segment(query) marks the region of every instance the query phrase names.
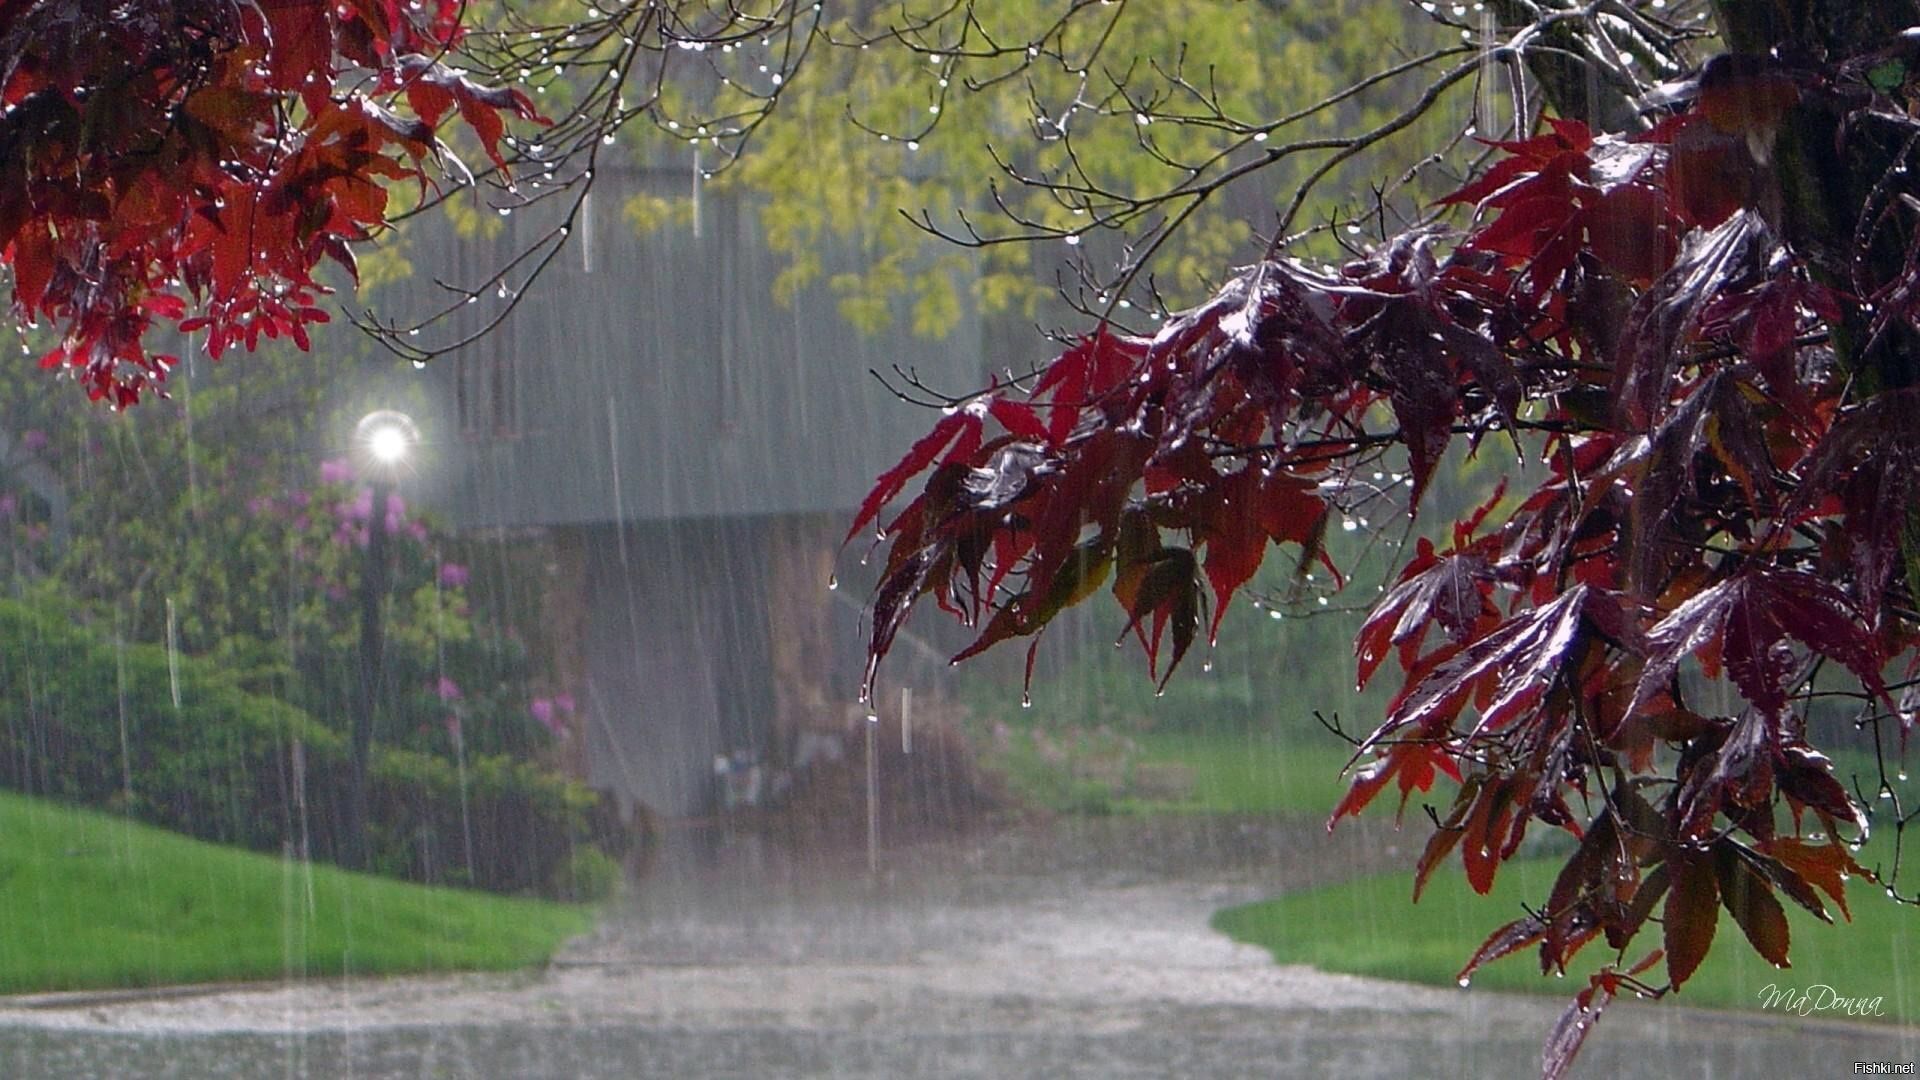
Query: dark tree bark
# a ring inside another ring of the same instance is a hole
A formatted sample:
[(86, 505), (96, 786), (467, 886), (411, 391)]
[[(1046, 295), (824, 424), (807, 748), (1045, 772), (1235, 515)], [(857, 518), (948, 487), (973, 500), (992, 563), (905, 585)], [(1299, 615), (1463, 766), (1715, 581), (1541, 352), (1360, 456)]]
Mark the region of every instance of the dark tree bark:
[[(1782, 124), (1772, 158), (1772, 177), (1780, 195), (1777, 225), (1786, 243), (1829, 285), (1858, 296), (1862, 288), (1894, 279), (1905, 260), (1916, 214), (1899, 205), (1885, 205), (1891, 194), (1883, 182), (1913, 135), (1890, 124), (1844, 123), (1850, 104), (1836, 94), (1812, 87)], [(1722, 37), (1734, 53), (1778, 56), (1787, 68), (1811, 67), (1899, 47), (1902, 30), (1920, 24), (1920, 4), (1907, 0), (1723, 0), (1715, 5)], [(1839, 358), (1875, 389), (1891, 389), (1920, 383), (1920, 340), (1900, 321), (1874, 340), (1869, 333), (1870, 311), (1854, 304), (1846, 321), (1832, 330)], [(1863, 256), (1857, 240), (1870, 240)]]

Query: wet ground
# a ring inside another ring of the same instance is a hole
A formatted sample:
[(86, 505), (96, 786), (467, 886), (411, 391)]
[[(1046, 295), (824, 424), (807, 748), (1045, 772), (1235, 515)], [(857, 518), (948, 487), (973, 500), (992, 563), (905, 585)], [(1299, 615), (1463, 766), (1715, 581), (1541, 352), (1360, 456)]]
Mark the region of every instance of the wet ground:
[[(1021, 826), (889, 850), (872, 877), (863, 850), (813, 849), (802, 855), (747, 839), (676, 834), (659, 863), (600, 930), (538, 973), (245, 987), (192, 995), (0, 1000), (0, 1077), (1059, 1077), (1522, 1076), (1537, 1068), (1539, 1042), (1561, 1006), (1557, 1000), (1419, 987), (1282, 966), (1207, 929), (1212, 911), (1364, 866), (1404, 863), (1391, 834), (1354, 829), (1326, 842), (1315, 828), (1245, 822), (1103, 820)], [(1621, 1003), (1605, 1017), (1577, 1075), (1755, 1077), (1853, 1075), (1853, 1062), (1920, 1059), (1920, 1031)]]

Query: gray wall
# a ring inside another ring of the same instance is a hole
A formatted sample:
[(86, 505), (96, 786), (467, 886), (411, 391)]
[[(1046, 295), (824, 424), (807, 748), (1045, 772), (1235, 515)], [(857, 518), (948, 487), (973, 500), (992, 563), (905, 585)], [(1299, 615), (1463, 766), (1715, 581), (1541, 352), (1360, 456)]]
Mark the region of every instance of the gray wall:
[[(430, 444), (420, 494), (464, 529), (560, 528), (583, 549), (586, 611), (579, 699), (587, 717), (587, 779), (671, 816), (712, 810), (714, 755), (746, 749), (767, 754), (774, 693), (769, 655), (769, 537), (804, 515), (844, 522), (873, 482), (932, 422), (930, 411), (900, 402), (867, 373), (912, 365), (935, 386), (972, 390), (985, 380), (979, 324), (970, 314), (944, 342), (861, 334), (844, 321), (823, 284), (784, 307), (772, 299), (780, 263), (764, 247), (754, 215), (736, 199), (703, 197), (700, 220), (639, 237), (620, 215), (628, 192), (685, 193), (687, 175), (607, 174), (594, 191), (592, 213), (506, 325), (466, 350), (418, 372), (428, 405), (418, 419)], [(520, 210), (494, 241), (460, 242), (446, 235), (414, 237), (413, 263), (453, 279), (480, 280), (542, 226), (536, 213)], [(863, 595), (860, 581), (830, 600), (822, 580), (818, 603), (835, 604), (856, 673), (858, 644), (845, 600)], [(822, 255), (826, 276), (859, 265), (858, 237)], [(832, 671), (832, 707), (844, 708), (854, 698), (854, 676)], [(495, 301), (491, 294), (469, 307), (479, 316)], [(505, 393), (512, 407), (496, 410), (493, 396)], [(410, 287), (432, 301), (428, 281)]]
[[(935, 385), (966, 391), (984, 382), (979, 322), (970, 313), (947, 339), (933, 343), (899, 331), (867, 337), (843, 321), (825, 284), (808, 289), (789, 307), (774, 302), (773, 282), (783, 265), (765, 249), (753, 211), (733, 197), (704, 196), (697, 228), (683, 223), (640, 237), (624, 219), (620, 208), (635, 189), (684, 195), (686, 176), (608, 174), (596, 186), (589, 215), (504, 328), (420, 373), (439, 407), (421, 418), (444, 471), (432, 499), (464, 526), (576, 524), (852, 509), (880, 470), (897, 458), (930, 423), (928, 412), (896, 400), (867, 371), (913, 365)], [(524, 209), (495, 242), (419, 241), (416, 266), (463, 266), (470, 281), (501, 260), (513, 238), (534, 235), (542, 225)], [(859, 264), (857, 236), (823, 254), (826, 276)], [(516, 417), (495, 431), (488, 398), (499, 385), (514, 397)], [(462, 379), (481, 421), (463, 426), (457, 414)], [(473, 306), (476, 316), (496, 302), (491, 293)]]
[(764, 530), (753, 522), (711, 520), (593, 527), (583, 530), (588, 606), (586, 651), (588, 780), (668, 815), (699, 814), (709, 809), (714, 755), (763, 748), (772, 711), (764, 591)]

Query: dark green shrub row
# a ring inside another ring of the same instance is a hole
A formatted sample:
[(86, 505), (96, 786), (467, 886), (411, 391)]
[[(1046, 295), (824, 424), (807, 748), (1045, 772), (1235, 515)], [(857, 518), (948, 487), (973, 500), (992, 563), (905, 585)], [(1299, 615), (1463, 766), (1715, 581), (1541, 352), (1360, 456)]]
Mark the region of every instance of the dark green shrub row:
[[(45, 607), (0, 600), (0, 786), (112, 810), (204, 839), (268, 851), (291, 851), (330, 861), (338, 850), (349, 766), (344, 735), (284, 702), (248, 692), (210, 663), (145, 645), (121, 645)], [(574, 890), (569, 869), (575, 846), (585, 847), (594, 823), (608, 817), (587, 787), (501, 755), (465, 763), (414, 751), (377, 746), (371, 768), (370, 817), (375, 870), (396, 876), (508, 892)]]

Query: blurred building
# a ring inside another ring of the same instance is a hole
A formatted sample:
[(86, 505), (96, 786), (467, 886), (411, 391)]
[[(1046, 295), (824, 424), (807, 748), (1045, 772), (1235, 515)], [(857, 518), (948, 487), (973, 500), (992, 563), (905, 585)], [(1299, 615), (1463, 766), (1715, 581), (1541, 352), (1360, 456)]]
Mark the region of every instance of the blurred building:
[[(634, 192), (686, 196), (689, 172), (603, 173), (563, 249), (504, 327), (421, 372), (430, 406), (419, 419), (431, 446), (425, 496), (467, 536), (540, 537), (551, 549), (544, 621), (561, 668), (554, 677), (576, 702), (576, 761), (588, 780), (669, 817), (707, 813), (723, 790), (716, 763), (780, 762), (803, 731), (837, 728), (853, 713), (862, 649), (859, 609), (872, 578), (854, 580), (869, 539), (848, 547), (848, 587), (829, 591), (841, 536), (872, 480), (930, 426), (928, 412), (904, 404), (867, 372), (912, 367), (932, 385), (967, 391), (982, 384), (988, 369), (980, 319), (967, 313), (943, 340), (860, 333), (840, 315), (827, 278), (860, 264), (858, 236), (820, 253), (824, 273), (789, 304), (774, 299), (782, 260), (768, 252), (753, 208), (736, 197), (704, 193), (692, 218), (641, 236), (621, 213)], [(518, 211), (493, 238), (421, 240), (411, 260), (450, 279), (479, 280), (552, 223), (535, 209)], [(426, 303), (447, 296), (415, 282)]]

